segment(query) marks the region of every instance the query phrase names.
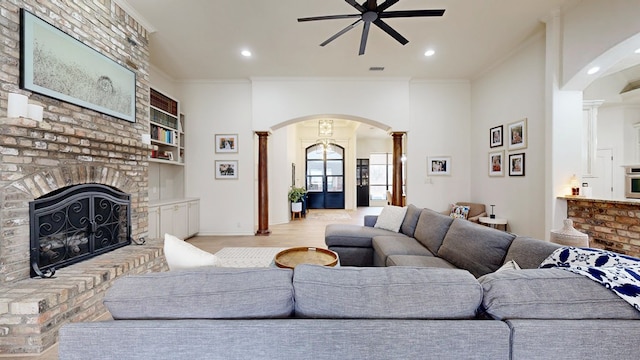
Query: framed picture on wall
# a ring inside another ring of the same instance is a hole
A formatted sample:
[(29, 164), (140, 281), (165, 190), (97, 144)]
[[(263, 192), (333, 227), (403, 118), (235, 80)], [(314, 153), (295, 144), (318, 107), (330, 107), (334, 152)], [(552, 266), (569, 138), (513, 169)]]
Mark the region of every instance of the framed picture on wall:
[(509, 176), (525, 176), (525, 153), (519, 153), (517, 154), (509, 154)]
[(489, 168), (489, 176), (497, 177), (504, 176), (504, 151), (499, 151), (495, 152), (489, 152), (489, 162), (488, 164)]
[(435, 157), (427, 157), (427, 174), (431, 176), (432, 175), (450, 175), (451, 171), (451, 157), (447, 156), (439, 156)]
[(21, 88), (131, 122), (136, 122), (136, 76), (134, 72), (72, 37), (26, 10), (21, 8), (21, 29), (20, 84)]
[(525, 117), (524, 119), (514, 122), (508, 125), (508, 134), (509, 138), (508, 143), (509, 150), (523, 149), (527, 147), (527, 120)]
[(215, 179), (238, 179), (238, 161), (234, 160), (216, 160), (215, 163)]
[(490, 129), (490, 147), (493, 148), (503, 146), (503, 126), (501, 126), (503, 125), (497, 126)]
[(215, 153), (238, 153), (238, 134), (215, 134), (215, 144), (216, 148)]

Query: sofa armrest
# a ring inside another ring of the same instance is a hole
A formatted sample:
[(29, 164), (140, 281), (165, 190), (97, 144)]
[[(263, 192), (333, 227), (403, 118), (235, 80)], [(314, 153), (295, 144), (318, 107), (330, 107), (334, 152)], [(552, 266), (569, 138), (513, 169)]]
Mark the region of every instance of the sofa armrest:
[(379, 215), (365, 215), (364, 218), (364, 226), (370, 227), (374, 227), (376, 223), (378, 216)]
[(482, 217), (487, 217), (487, 213), (485, 212), (484, 212), (472, 217), (470, 217), (466, 220), (468, 220), (475, 223), (479, 223), (479, 218)]

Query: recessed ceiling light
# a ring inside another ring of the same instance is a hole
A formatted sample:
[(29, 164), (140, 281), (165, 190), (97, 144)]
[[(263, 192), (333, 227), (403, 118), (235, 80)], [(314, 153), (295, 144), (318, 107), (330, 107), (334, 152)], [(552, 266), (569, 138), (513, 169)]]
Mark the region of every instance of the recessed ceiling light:
[(435, 53), (435, 51), (431, 49), (430, 49), (426, 51), (425, 50), (424, 56), (429, 57), (434, 55)]
[(600, 70), (600, 67), (596, 66), (591, 68), (587, 71), (587, 72), (588, 75), (592, 75), (596, 73)]
[(241, 53), (242, 56), (247, 57), (251, 57), (252, 55), (251, 51), (247, 50), (242, 50)]
[(369, 71), (384, 71), (385, 68), (382, 66), (373, 66), (369, 68)]

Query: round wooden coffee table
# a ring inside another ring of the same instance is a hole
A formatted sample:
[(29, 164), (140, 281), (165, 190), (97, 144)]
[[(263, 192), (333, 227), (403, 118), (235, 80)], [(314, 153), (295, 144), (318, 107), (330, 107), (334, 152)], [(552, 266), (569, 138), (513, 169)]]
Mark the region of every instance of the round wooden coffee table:
[(292, 269), (299, 264), (313, 264), (334, 267), (338, 262), (338, 254), (332, 251), (327, 249), (308, 247), (293, 247), (295, 248), (286, 249), (281, 251), (275, 256), (274, 261), (277, 266), (281, 268), (288, 268)]

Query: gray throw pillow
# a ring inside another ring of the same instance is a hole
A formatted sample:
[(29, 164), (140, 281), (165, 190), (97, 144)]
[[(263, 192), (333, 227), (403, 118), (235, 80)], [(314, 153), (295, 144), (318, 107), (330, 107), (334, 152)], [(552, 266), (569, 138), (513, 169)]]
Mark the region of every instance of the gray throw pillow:
[(511, 244), (505, 258), (505, 262), (513, 260), (524, 269), (535, 269), (550, 255), (558, 248), (562, 247), (561, 245), (529, 237), (518, 236)]
[(502, 266), (507, 251), (515, 235), (474, 223), (461, 219), (455, 219), (451, 225), (438, 251), (437, 256), (446, 260), (460, 268), (470, 271), (474, 276), (478, 277), (495, 271)]
[(105, 296), (104, 303), (114, 319), (218, 319), (241, 318), (281, 318), (290, 316), (294, 309), (294, 298), (292, 282), (293, 271), (289, 269), (271, 268), (231, 268), (207, 267), (202, 268), (129, 276), (116, 280)]
[(421, 211), (422, 210), (412, 204), (407, 206), (407, 210), (403, 221), (400, 229), (402, 233), (413, 238), (417, 224)]
[(438, 251), (453, 220), (452, 218), (448, 216), (429, 209), (423, 209), (420, 214), (413, 237), (429, 249), (433, 254), (437, 254)]

